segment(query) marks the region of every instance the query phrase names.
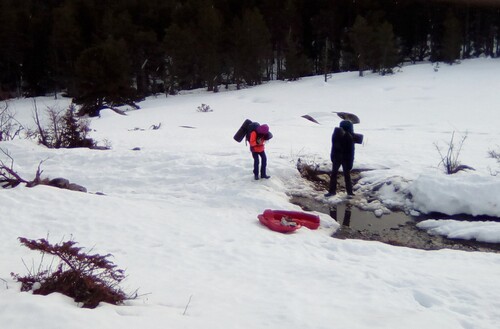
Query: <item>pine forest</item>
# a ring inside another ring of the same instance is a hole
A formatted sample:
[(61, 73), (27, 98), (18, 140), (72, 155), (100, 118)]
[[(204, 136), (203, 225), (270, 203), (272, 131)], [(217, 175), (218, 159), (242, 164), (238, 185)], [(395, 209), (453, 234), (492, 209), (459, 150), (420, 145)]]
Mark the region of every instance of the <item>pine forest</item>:
[(62, 94), (73, 98), (75, 103), (83, 105), (81, 114), (97, 115), (104, 105), (133, 104), (147, 96), (159, 93), (170, 95), (186, 89), (203, 88), (215, 92), (230, 85), (241, 88), (272, 80), (295, 80), (303, 76), (322, 75), (347, 71), (371, 72), (384, 75), (393, 73), (399, 66), (424, 61), (447, 64), (458, 64), (461, 59), (479, 57), (498, 57), (500, 53), (500, 1), (487, 0), (197, 0), (0, 0), (0, 99)]

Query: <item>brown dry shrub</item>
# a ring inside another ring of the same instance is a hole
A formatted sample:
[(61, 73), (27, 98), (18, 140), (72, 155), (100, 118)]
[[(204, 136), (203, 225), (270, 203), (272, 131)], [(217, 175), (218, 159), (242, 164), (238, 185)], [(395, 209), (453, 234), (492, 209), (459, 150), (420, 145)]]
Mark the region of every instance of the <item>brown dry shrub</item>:
[(109, 260), (110, 254), (104, 256), (97, 254), (90, 255), (82, 251), (81, 247), (76, 247), (76, 242), (68, 241), (53, 245), (49, 243), (46, 239), (32, 240), (20, 237), (21, 244), (32, 250), (40, 251), (43, 255), (52, 255), (59, 260), (55, 270), (51, 268), (42, 271), (42, 266), (35, 270), (30, 270), (27, 276), (11, 273), (12, 277), (21, 284), (21, 291), (33, 291), (33, 294), (47, 295), (54, 292), (61, 293), (74, 299), (76, 303), (81, 303), (83, 308), (96, 308), (100, 302), (104, 302), (116, 305), (122, 304), (125, 300), (136, 298), (138, 294), (128, 295), (117, 286), (125, 277), (124, 271), (120, 269)]

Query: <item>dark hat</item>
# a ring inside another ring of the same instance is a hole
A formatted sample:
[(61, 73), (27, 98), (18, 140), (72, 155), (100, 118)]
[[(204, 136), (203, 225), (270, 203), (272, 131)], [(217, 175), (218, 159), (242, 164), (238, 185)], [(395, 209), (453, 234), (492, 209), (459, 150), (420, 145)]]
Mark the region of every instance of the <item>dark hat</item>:
[(353, 133), (353, 125), (351, 121), (347, 120), (344, 120), (340, 122), (340, 127), (344, 129), (346, 132)]

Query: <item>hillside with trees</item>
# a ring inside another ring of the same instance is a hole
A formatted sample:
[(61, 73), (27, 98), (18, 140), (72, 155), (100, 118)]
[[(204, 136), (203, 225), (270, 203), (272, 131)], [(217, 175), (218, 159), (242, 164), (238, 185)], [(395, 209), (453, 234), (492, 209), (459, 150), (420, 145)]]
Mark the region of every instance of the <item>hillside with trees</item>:
[(368, 71), (384, 74), (392, 73), (398, 65), (426, 60), (453, 64), (462, 59), (484, 56), (499, 57), (500, 2), (491, 0), (401, 0), (147, 0), (102, 1), (98, 0), (2, 0), (0, 7), (0, 99), (63, 93), (81, 105), (81, 114), (97, 115), (100, 109), (125, 104), (133, 105), (142, 98), (157, 93), (173, 94), (183, 89), (204, 88), (215, 92), (225, 85), (234, 84), (239, 88), (277, 79), (294, 80), (304, 76), (332, 73), (346, 71)]

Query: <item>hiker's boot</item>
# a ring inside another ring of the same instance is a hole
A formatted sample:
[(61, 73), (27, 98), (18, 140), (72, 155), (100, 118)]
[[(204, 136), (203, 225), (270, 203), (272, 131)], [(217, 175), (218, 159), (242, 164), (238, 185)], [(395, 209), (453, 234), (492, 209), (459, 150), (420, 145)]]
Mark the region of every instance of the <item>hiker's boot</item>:
[(259, 180), (259, 176), (258, 175), (254, 175), (254, 179), (257, 180)]

